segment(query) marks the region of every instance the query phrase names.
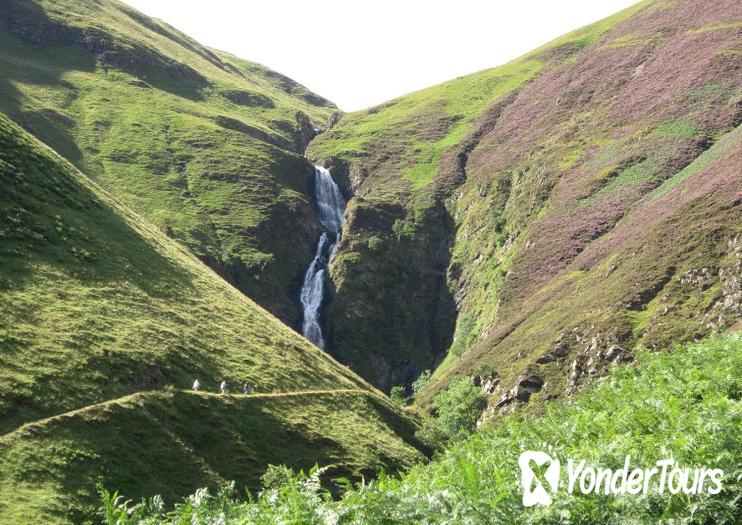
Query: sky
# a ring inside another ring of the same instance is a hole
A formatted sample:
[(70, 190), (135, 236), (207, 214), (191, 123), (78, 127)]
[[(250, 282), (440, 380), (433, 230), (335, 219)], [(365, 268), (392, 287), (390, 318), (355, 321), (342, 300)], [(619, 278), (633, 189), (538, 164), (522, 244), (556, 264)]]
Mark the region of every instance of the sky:
[(344, 111), (360, 110), (410, 92), (470, 73), (505, 63), (563, 34), (610, 15), (632, 4), (635, 0), (451, 0), (375, 0), (371, 2), (324, 0), (123, 0), (144, 13), (161, 19), (204, 44), (265, 65), (288, 76), (335, 103)]

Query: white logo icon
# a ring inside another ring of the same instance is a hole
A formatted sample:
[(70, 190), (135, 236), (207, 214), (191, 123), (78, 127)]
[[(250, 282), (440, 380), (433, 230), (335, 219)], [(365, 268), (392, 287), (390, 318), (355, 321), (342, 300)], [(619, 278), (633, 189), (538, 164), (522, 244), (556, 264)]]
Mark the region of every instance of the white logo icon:
[[(585, 460), (575, 461), (571, 458), (566, 458), (566, 493), (573, 494), (578, 491), (584, 494), (620, 495), (625, 494), (648, 494), (650, 489), (661, 495), (668, 493), (673, 494), (697, 495), (705, 493), (715, 495), (721, 493), (724, 470), (716, 468), (697, 467), (693, 468), (680, 465), (672, 458), (657, 460), (654, 467), (644, 468), (631, 468), (631, 457), (627, 455), (621, 468), (609, 468), (591, 465)], [(520, 456), (518, 462), (521, 472), (521, 483), (523, 487), (523, 496), (522, 503), (526, 507), (541, 505), (549, 506), (552, 502), (552, 495), (558, 491), (561, 465), (559, 460), (542, 451), (525, 451)]]
[(551, 496), (533, 471), (530, 464), (532, 462), (538, 467), (550, 463), (542, 477), (547, 482), (551, 492), (556, 492), (559, 483), (560, 475), (560, 462), (542, 451), (526, 451), (521, 454), (518, 462), (521, 470), (521, 482), (523, 486), (523, 505), (527, 507), (533, 506), (538, 504), (545, 505), (550, 505), (552, 502)]

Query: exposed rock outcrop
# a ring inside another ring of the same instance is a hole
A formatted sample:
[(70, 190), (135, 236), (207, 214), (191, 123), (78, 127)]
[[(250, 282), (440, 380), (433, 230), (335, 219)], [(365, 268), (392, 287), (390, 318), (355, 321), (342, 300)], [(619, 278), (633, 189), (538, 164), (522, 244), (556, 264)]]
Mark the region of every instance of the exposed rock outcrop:
[(719, 269), (718, 278), (721, 283), (721, 291), (720, 296), (713, 304), (705, 315), (706, 326), (711, 329), (716, 330), (731, 325), (742, 316), (742, 237), (736, 236), (728, 240), (728, 257), (732, 261), (727, 265), (723, 266)]
[(545, 383), (543, 377), (529, 371), (525, 371), (516, 381), (514, 387), (503, 395), (497, 404), (495, 405), (495, 409), (499, 409), (514, 402), (524, 403), (528, 402), (532, 394), (541, 391)]

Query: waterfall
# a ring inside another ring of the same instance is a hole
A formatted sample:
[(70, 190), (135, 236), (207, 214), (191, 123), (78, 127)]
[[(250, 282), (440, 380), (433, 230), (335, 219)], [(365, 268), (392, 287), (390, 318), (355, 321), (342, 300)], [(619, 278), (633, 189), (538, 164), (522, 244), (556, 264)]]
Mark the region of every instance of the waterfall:
[(325, 343), (319, 317), (320, 309), (325, 291), (327, 269), (330, 261), (340, 240), (342, 224), (344, 220), (346, 203), (338, 186), (333, 179), (329, 171), (323, 167), (315, 166), (314, 188), (316, 205), (318, 212), (318, 218), (325, 230), (320, 236), (314, 258), (306, 271), (300, 297), (303, 311), (303, 321), (302, 332), (305, 338), (320, 348), (325, 349)]

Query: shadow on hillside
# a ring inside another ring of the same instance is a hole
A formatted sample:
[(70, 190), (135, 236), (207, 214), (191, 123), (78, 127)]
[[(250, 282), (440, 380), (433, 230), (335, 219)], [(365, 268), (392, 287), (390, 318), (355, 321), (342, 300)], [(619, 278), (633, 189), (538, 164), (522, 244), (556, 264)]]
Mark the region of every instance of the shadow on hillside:
[(117, 210), (75, 176), (63, 162), (41, 148), (0, 116), (0, 153), (8, 159), (0, 171), (2, 188), (0, 199), (5, 227), (2, 244), (3, 276), (6, 288), (21, 287), (25, 280), (34, 278), (30, 267), (48, 266), (83, 284), (97, 285), (107, 282), (128, 282), (152, 297), (172, 297), (180, 290), (191, 287), (191, 278), (182, 266), (176, 264), (153, 246), (157, 239), (155, 235), (149, 238), (135, 229), (136, 217), (124, 218), (122, 209)]
[[(15, 437), (3, 443), (3, 462), (27, 473), (18, 484), (19, 493), (45, 486), (55, 480), (53, 491), (65, 504), (58, 512), (64, 512), (67, 519), (78, 524), (91, 517), (100, 501), (95, 484), (99, 478), (108, 490), (117, 490), (134, 501), (160, 493), (168, 506), (204, 486), (215, 490), (234, 479), (237, 495), (244, 495), (245, 486), (253, 495), (262, 488), (260, 479), (269, 464), (282, 465), (307, 472), (315, 465), (336, 465), (322, 477), (329, 488), (334, 488), (330, 478), (341, 476), (374, 478), (380, 465), (390, 472), (402, 467), (394, 457), (374, 448), (373, 453), (382, 453), (369, 467), (368, 447), (378, 436), (359, 437), (358, 446), (349, 448), (328, 436), (345, 431), (338, 428), (321, 430), (324, 415), (312, 413), (313, 403), (293, 405), (289, 412), (281, 401), (237, 396), (197, 396), (176, 392), (151, 394), (98, 410), (53, 421), (33, 430), (33, 434)], [(0, 469), (0, 484), (8, 483), (9, 469)], [(63, 447), (61, 443), (74, 443), (74, 447)], [(341, 413), (336, 424), (345, 422)]]

